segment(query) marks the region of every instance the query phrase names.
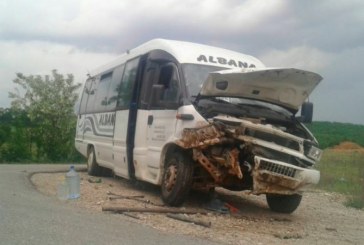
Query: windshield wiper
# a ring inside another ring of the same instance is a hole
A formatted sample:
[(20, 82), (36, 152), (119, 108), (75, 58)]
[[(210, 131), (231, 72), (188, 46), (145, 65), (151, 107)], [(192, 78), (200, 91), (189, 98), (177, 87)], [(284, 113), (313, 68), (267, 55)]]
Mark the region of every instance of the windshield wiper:
[(199, 94), (197, 95), (193, 95), (190, 97), (195, 99), (192, 102), (192, 103), (197, 105), (201, 99), (204, 99), (212, 101), (217, 103), (232, 104), (234, 103), (231, 103), (225, 100), (217, 98), (218, 97), (207, 96), (203, 96)]
[(239, 103), (238, 105), (241, 107), (246, 108), (244, 109), (250, 108), (250, 111), (252, 111), (252, 109), (257, 109), (256, 112), (257, 115), (261, 115), (263, 117), (267, 117), (265, 118), (277, 121), (283, 121), (287, 122), (292, 121), (292, 118), (286, 114), (280, 111), (267, 107), (263, 105), (253, 104)]
[(207, 99), (212, 101), (215, 102), (219, 102), (220, 103), (221, 102), (225, 104), (233, 104), (225, 100), (217, 98), (218, 97), (203, 97), (203, 99)]

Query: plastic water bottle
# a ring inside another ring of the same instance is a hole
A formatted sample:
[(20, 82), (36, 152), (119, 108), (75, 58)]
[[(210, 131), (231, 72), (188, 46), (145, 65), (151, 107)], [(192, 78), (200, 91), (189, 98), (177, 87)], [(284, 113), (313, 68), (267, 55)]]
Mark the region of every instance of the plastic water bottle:
[(58, 186), (57, 189), (57, 195), (59, 200), (64, 201), (68, 199), (69, 197), (69, 189), (67, 184), (64, 179)]
[(80, 197), (80, 179), (79, 175), (76, 171), (74, 167), (75, 166), (71, 166), (69, 172), (66, 173), (66, 183), (68, 187), (68, 199), (76, 199)]

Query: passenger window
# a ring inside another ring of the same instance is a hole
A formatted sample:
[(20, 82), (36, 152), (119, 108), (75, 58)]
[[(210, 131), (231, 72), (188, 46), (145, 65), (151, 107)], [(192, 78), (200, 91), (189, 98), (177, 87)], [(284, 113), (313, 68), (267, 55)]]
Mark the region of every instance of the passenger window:
[(87, 79), (85, 83), (85, 84), (82, 95), (81, 99), (80, 106), (79, 114), (83, 114), (86, 113), (86, 108), (89, 92), (90, 94), (91, 83), (91, 79)]
[(96, 94), (96, 90), (98, 83), (99, 79), (97, 78), (92, 78), (91, 81), (90, 88), (88, 92), (88, 97), (86, 109), (86, 113), (89, 113), (94, 111), (94, 105)]
[(110, 86), (112, 79), (113, 74), (112, 72), (108, 72), (110, 73), (103, 74), (100, 79), (100, 81), (97, 88), (95, 101), (94, 108), (95, 111), (105, 111), (106, 107), (108, 103), (108, 97), (107, 99), (108, 90)]
[(137, 59), (132, 60), (126, 63), (125, 70), (120, 87), (117, 104), (118, 108), (122, 109), (126, 109), (129, 108), (130, 102), (132, 97), (132, 93), (137, 75), (138, 66), (139, 60), (139, 58), (135, 58)]
[(115, 109), (117, 102), (118, 95), (121, 87), (121, 80), (125, 66), (123, 63), (123, 65), (116, 67), (114, 71), (113, 72), (112, 80), (108, 91), (107, 98), (107, 103), (106, 110), (111, 110)]

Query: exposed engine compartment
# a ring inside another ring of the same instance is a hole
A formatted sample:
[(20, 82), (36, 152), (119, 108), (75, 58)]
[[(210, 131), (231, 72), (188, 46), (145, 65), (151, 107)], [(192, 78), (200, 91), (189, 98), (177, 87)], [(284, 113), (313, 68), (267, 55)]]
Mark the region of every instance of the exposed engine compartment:
[(306, 176), (301, 176), (303, 172), (307, 173), (315, 163), (314, 159), (308, 157), (307, 153), (312, 145), (317, 145), (314, 139), (297, 120), (293, 120), (289, 115), (263, 108), (241, 107), (234, 104), (210, 101), (206, 104), (200, 103), (198, 107), (199, 111), (208, 121), (209, 125), (198, 128), (187, 128), (183, 130), (182, 138), (176, 143), (183, 148), (192, 150), (193, 160), (199, 163), (205, 171), (200, 171), (200, 177), (197, 173), (197, 184), (199, 180), (203, 186), (210, 185), (217, 185), (233, 190), (250, 190), (255, 194), (269, 193), (286, 194), (299, 193), (302, 187), (315, 181)]

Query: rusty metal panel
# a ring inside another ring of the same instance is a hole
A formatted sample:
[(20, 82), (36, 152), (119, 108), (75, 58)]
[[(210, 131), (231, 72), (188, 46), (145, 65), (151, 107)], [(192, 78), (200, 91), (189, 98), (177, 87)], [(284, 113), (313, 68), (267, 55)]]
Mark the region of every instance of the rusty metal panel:
[(223, 137), (224, 133), (222, 132), (213, 125), (209, 125), (204, 127), (198, 128), (187, 128), (183, 130), (181, 139), (177, 141), (178, 145), (184, 148), (188, 148), (201, 147), (208, 145), (213, 145), (218, 143), (221, 142), (221, 137)]
[[(266, 126), (258, 126), (253, 123), (242, 120), (240, 124), (235, 120), (231, 123), (224, 124), (221, 120), (213, 122), (209, 125), (198, 128), (187, 128), (183, 130), (181, 139), (177, 140), (176, 144), (185, 149), (192, 149), (193, 155), (193, 160), (200, 164), (213, 179), (214, 184), (224, 186), (224, 184), (229, 185), (238, 181), (246, 181), (243, 176), (248, 176), (247, 180), (252, 182), (248, 188), (255, 194), (275, 193), (276, 194), (289, 194), (300, 193), (303, 188), (307, 183), (296, 177), (297, 168), (289, 163), (282, 163), (273, 159), (269, 159), (271, 155), (269, 151), (275, 151), (301, 158), (306, 159), (301, 152), (302, 148), (292, 149), (279, 145), (275, 142), (271, 142), (244, 134), (251, 128), (275, 135), (279, 130)], [(248, 161), (255, 158), (255, 161), (247, 164), (248, 167), (243, 171), (243, 163)], [(278, 137), (286, 137), (287, 133), (281, 132)], [(297, 140), (298, 137), (290, 136), (289, 140)]]
[(215, 165), (211, 163), (207, 157), (199, 150), (195, 149), (193, 149), (193, 156), (194, 160), (197, 160), (210, 174), (214, 179), (216, 183), (222, 183), (223, 178), (223, 174)]

